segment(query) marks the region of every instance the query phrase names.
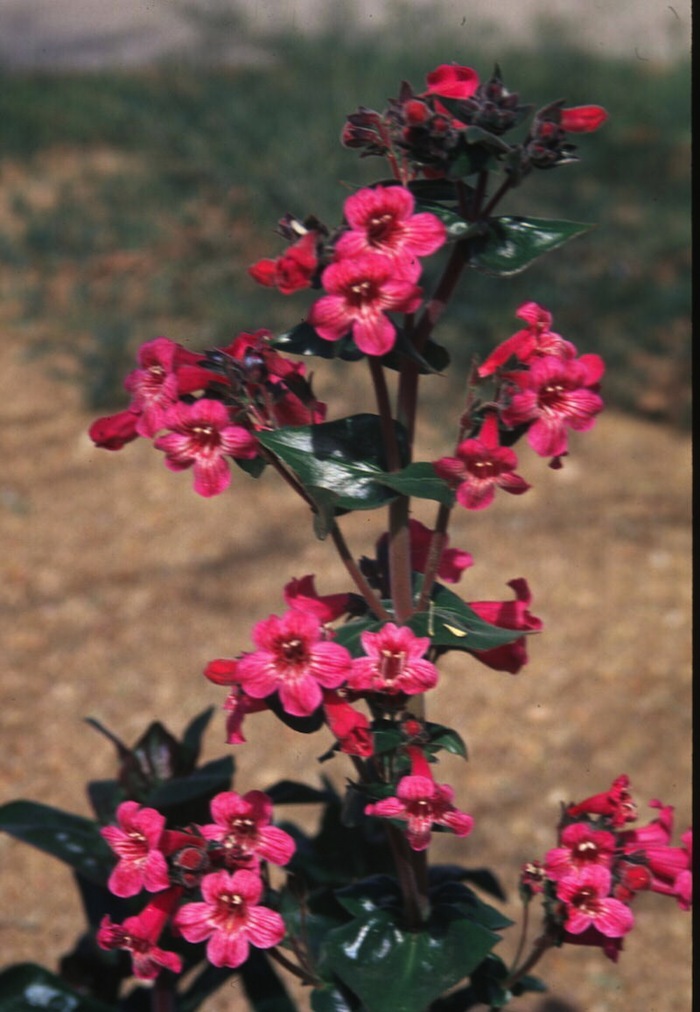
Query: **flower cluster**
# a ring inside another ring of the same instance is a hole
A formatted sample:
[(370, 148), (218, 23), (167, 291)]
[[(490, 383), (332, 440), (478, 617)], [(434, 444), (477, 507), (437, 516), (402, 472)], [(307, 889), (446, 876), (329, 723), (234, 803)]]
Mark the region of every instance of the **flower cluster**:
[(232, 791), (219, 793), (211, 801), (212, 824), (190, 826), (187, 831), (166, 828), (164, 817), (153, 808), (143, 807), (133, 801), (125, 801), (117, 808), (117, 825), (102, 828), (102, 835), (119, 859), (108, 881), (110, 891), (121, 898), (135, 896), (143, 889), (155, 894), (140, 913), (118, 925), (105, 915), (96, 938), (102, 949), (124, 949), (132, 955), (134, 976), (144, 980), (153, 980), (163, 968), (178, 973), (183, 964), (179, 954), (159, 948), (160, 937), (168, 925), (175, 936), (182, 935), (189, 943), (207, 941), (207, 959), (215, 966), (236, 968), (247, 959), (250, 945), (260, 948), (276, 947), (286, 934), (281, 914), (259, 902), (266, 891), (265, 864), (287, 865), (296, 847), (288, 833), (272, 825), (272, 803), (262, 791), (253, 790), (242, 796)]
[(500, 344), (477, 370), (478, 380), (494, 378), (497, 386), (493, 407), (485, 410), (478, 435), (470, 435), (458, 443), (453, 455), (434, 461), (434, 470), (453, 487), (459, 504), (470, 510), (484, 509), (492, 503), (498, 487), (512, 494), (522, 494), (531, 486), (516, 472), (517, 456), (510, 446), (501, 445), (502, 433), (506, 433), (511, 443), (525, 434), (529, 444), (538, 455), (552, 458), (551, 466), (557, 468), (568, 451), (568, 429), (587, 432), (604, 406), (599, 389), (605, 365), (599, 355), (591, 354), (578, 355), (576, 347), (551, 329), (552, 313), (533, 302), (526, 302), (515, 313), (528, 325)]
[(611, 960), (617, 961), (624, 937), (634, 926), (634, 917), (630, 906), (638, 892), (649, 890), (675, 897), (680, 907), (688, 911), (692, 901), (692, 833), (690, 829), (681, 836), (682, 846), (672, 845), (674, 808), (653, 799), (649, 806), (658, 810), (658, 817), (644, 827), (628, 828), (637, 818), (637, 809), (629, 791), (629, 778), (622, 774), (612, 784), (609, 790), (565, 807), (559, 829), (559, 844), (545, 855), (544, 861), (526, 865), (521, 878), (521, 887), (526, 897), (538, 892), (543, 895), (548, 931), (558, 942), (599, 946)]
[(138, 437), (154, 438), (154, 446), (165, 453), (165, 465), (175, 472), (193, 467), (195, 491), (206, 498), (227, 490), (232, 478), (227, 460), (252, 461), (261, 453), (255, 431), (323, 421), (326, 406), (315, 399), (302, 364), (293, 364), (271, 348), (271, 332), (261, 329), (252, 334), (242, 333), (227, 347), (197, 354), (162, 336), (144, 344), (138, 352), (138, 366), (124, 381), (132, 397), (128, 409), (94, 421), (89, 434), (97, 446), (116, 451)]

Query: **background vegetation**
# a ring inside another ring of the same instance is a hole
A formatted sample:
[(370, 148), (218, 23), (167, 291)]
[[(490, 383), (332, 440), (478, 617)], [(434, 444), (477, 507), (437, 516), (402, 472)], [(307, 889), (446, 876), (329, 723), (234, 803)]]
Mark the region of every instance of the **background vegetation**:
[[(447, 60), (471, 64), (484, 76), (493, 69), (482, 48), (457, 50), (452, 39), (434, 34), (416, 46), (405, 30), (355, 38), (337, 27), (315, 37), (265, 37), (266, 59), (242, 69), (208, 69), (205, 61), (174, 62), (146, 72), (0, 77), (0, 277), (11, 289), (18, 321), (50, 324), (40, 340), (28, 339), (29, 351), (61, 352), (62, 370), (80, 380), (88, 407), (105, 410), (123, 403), (121, 383), (137, 345), (162, 332), (195, 348), (228, 340), (241, 329), (286, 327), (305, 311), (304, 298), (291, 302), (253, 284), (244, 273), (248, 263), (282, 248), (273, 228), (281, 213), (315, 214), (335, 225), (347, 188), (377, 177), (384, 169), (375, 159), (361, 160), (335, 142), (346, 115), (360, 103), (382, 109), (405, 76), (419, 88), (428, 69)], [(544, 30), (540, 51), (498, 51), (506, 85), (537, 105), (562, 97), (572, 104), (597, 102), (609, 108), (611, 122), (596, 136), (579, 138), (583, 163), (536, 175), (502, 207), (505, 212), (548, 215), (598, 223), (598, 231), (511, 281), (505, 295), (501, 279), (480, 278), (477, 308), (468, 290), (451, 317), (450, 348), (459, 348), (460, 332), (485, 351), (517, 328), (511, 312), (527, 297), (541, 301), (554, 312), (556, 328), (587, 350), (603, 353), (608, 364), (606, 400), (653, 418), (688, 424), (689, 290), (689, 65), (660, 66), (643, 60), (602, 60), (559, 38), (554, 46)], [(201, 18), (202, 54), (215, 52), (225, 27)]]

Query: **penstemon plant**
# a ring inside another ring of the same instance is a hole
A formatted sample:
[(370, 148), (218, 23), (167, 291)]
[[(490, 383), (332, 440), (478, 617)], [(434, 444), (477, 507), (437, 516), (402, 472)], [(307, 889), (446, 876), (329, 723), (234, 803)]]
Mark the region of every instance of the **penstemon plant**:
[[(536, 111), (505, 87), (499, 68), (484, 82), (468, 67), (442, 65), (430, 73), (420, 93), (404, 82), (383, 113), (362, 106), (348, 117), (341, 136), (345, 147), (386, 160), (389, 176), (346, 197), (340, 226), (286, 214), (278, 224), (287, 249), (248, 268), (253, 280), (288, 295), (308, 289), (321, 290), (303, 320), (279, 336), (265, 329), (239, 334), (228, 346), (197, 353), (161, 336), (143, 345), (125, 385), (132, 397), (128, 408), (91, 425), (93, 441), (115, 451), (137, 438), (151, 439), (172, 471), (192, 470), (194, 490), (205, 498), (225, 493), (232, 482), (231, 461), (253, 479), (269, 468), (297, 494), (318, 538), (331, 542), (348, 574), (347, 592), (324, 595), (311, 574), (285, 582), (285, 611), (260, 620), (238, 656), (210, 660), (205, 677), (225, 689), (226, 742), (243, 745), (245, 719), (266, 710), (294, 731), (324, 738), (324, 761), (343, 754), (350, 765), (345, 791), (285, 780), (264, 791), (256, 783), (232, 787), (232, 757), (198, 765), (201, 740), (212, 711), (198, 715), (179, 742), (157, 722), (131, 748), (93, 721), (118, 750), (117, 777), (88, 785), (94, 821), (24, 800), (0, 808), (0, 828), (66, 861), (75, 872), (91, 928), (55, 974), (29, 963), (4, 972), (1, 995), (35, 1005), (47, 994), (75, 1010), (194, 1010), (236, 973), (253, 1008), (283, 1012), (296, 1007), (284, 981), (297, 977), (314, 1012), (461, 1012), (478, 1006), (497, 1009), (545, 985), (532, 973), (549, 948), (572, 944), (595, 946), (615, 962), (634, 923), (632, 903), (640, 891), (664, 892), (687, 911), (691, 904), (690, 830), (673, 844), (673, 807), (652, 800), (655, 818), (640, 827), (628, 777), (620, 774), (599, 795), (561, 806), (552, 849), (520, 870), (521, 938), (510, 966), (493, 951), (511, 922), (490, 902), (504, 897), (492, 871), (428, 862), (434, 833), (478, 837), (478, 826), (436, 772), (441, 752), (467, 756), (461, 731), (430, 721), (429, 693), (443, 690), (439, 662), (451, 650), (499, 672), (518, 673), (527, 662), (527, 637), (541, 630), (526, 579), (511, 579), (512, 600), (465, 602), (453, 589), (473, 558), (447, 540), (452, 510), (487, 510), (501, 491), (520, 496), (529, 490), (513, 447), (522, 438), (557, 470), (569, 452), (568, 432), (589, 430), (601, 409), (602, 360), (554, 332), (551, 312), (532, 301), (511, 309), (523, 326), (470, 368), (452, 447), (437, 461), (414, 460), (420, 381), (448, 370), (450, 353), (437, 339), (438, 326), (465, 271), (511, 276), (587, 229), (580, 223), (496, 214), (500, 201), (535, 172), (577, 161), (570, 135), (596, 131), (608, 117), (598, 105), (570, 108), (558, 100)], [(300, 357), (366, 363), (377, 411), (328, 420)], [(354, 556), (342, 531), (343, 516), (352, 511), (386, 509), (386, 531), (364, 556)], [(274, 808), (292, 803), (321, 806), (316, 834), (273, 820)], [(432, 528), (411, 516), (414, 498), (435, 505)], [(423, 261), (436, 281), (428, 294)], [(528, 942), (528, 922), (541, 922)]]

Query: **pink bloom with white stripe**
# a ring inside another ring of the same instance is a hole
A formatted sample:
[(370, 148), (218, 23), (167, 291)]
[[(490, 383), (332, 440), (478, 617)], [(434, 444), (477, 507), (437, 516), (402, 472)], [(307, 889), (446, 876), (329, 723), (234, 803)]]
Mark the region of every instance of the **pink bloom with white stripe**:
[(121, 897), (134, 896), (144, 888), (152, 893), (168, 888), (170, 882), (166, 860), (159, 847), (165, 827), (165, 818), (155, 809), (143, 807), (134, 801), (125, 801), (118, 806), (116, 814), (118, 826), (105, 826), (99, 832), (120, 859), (108, 879), (108, 888), (115, 895)]

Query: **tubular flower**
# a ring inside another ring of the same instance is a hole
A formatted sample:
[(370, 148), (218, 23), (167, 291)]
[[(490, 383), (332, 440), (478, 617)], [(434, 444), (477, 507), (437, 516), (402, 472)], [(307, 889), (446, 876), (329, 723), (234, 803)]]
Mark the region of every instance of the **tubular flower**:
[[(437, 574), (439, 578), (449, 583), (457, 583), (461, 578), (463, 571), (475, 564), (472, 555), (464, 550), (449, 547), (449, 537), (445, 533), (443, 549), (441, 553)], [(410, 519), (409, 524), (411, 563), (412, 570), (419, 573), (424, 573), (427, 567), (428, 557), (433, 536), (433, 531), (416, 519)], [(382, 562), (386, 559), (389, 541), (388, 534), (384, 533), (378, 540), (376, 547), (377, 556)]]
[(143, 807), (134, 801), (124, 801), (117, 809), (118, 826), (105, 826), (99, 832), (120, 859), (108, 879), (108, 888), (115, 895), (121, 897), (135, 896), (143, 888), (153, 893), (167, 888), (170, 884), (166, 860), (159, 847), (165, 826), (165, 818), (155, 809)]
[(125, 410), (112, 415), (99, 418), (92, 423), (89, 429), (89, 436), (95, 445), (101, 448), (114, 451), (122, 449), (124, 445), (138, 438), (139, 434), (137, 430), (138, 415), (130, 410)]
[(278, 913), (258, 904), (262, 891), (262, 883), (258, 876), (246, 870), (239, 870), (232, 874), (222, 870), (202, 878), (201, 889), (204, 901), (186, 904), (176, 913), (174, 924), (188, 941), (195, 943), (207, 940), (207, 959), (215, 966), (236, 968), (247, 960), (251, 944), (264, 950), (280, 943), (285, 933), (284, 922)]
[(281, 866), (286, 865), (294, 853), (295, 845), (291, 836), (282, 830), (271, 825), (272, 803), (269, 797), (261, 791), (251, 790), (242, 796), (233, 791), (223, 792), (213, 797), (210, 808), (214, 823), (198, 826), (204, 839), (216, 842), (224, 849), (227, 868), (244, 868), (257, 871), (261, 859)]
[[(531, 595), (527, 581), (523, 578), (516, 578), (507, 584), (515, 592), (515, 600), (499, 602), (469, 602), (469, 606), (483, 619), (502, 628), (536, 632), (542, 629), (543, 622), (529, 612)], [(473, 656), (492, 669), (517, 674), (528, 661), (526, 637), (522, 636), (513, 642), (483, 651), (473, 651)]]
[(324, 340), (335, 341), (350, 333), (358, 348), (366, 354), (380, 356), (390, 351), (396, 341), (396, 327), (385, 314), (392, 311), (408, 313), (415, 311), (421, 303), (422, 291), (415, 283), (420, 273), (418, 261), (408, 260), (404, 262), (399, 277), (393, 259), (378, 253), (367, 253), (353, 258), (345, 258), (331, 264), (323, 272), (322, 283), (328, 293), (311, 306), (308, 321)]
[(673, 806), (663, 806), (660, 801), (651, 801), (650, 805), (660, 810), (659, 818), (647, 825), (634, 829), (626, 830), (622, 835), (624, 854), (637, 856), (641, 855), (649, 872), (649, 879), (645, 887), (659, 893), (675, 896), (682, 909), (689, 909), (692, 901), (692, 830), (682, 836), (684, 846), (670, 846), (673, 829)]
[(549, 355), (533, 360), (527, 370), (508, 375), (514, 386), (510, 403), (502, 412), (503, 422), (513, 426), (529, 423), (527, 438), (530, 445), (540, 456), (560, 457), (568, 452), (567, 427), (577, 431), (587, 431), (593, 426), (597, 415), (603, 408), (603, 402), (597, 391), (604, 371), (604, 364), (599, 355), (589, 354), (576, 359), (564, 359)]
[(600, 128), (608, 118), (608, 113), (604, 108), (596, 105), (588, 105), (579, 107), (561, 108), (560, 113), (559, 125), (567, 132), (580, 133), (592, 132)]
[(637, 808), (629, 790), (629, 776), (622, 774), (616, 778), (608, 791), (590, 797), (581, 802), (567, 806), (566, 813), (568, 817), (573, 817), (583, 814), (596, 814), (606, 816), (610, 818), (614, 827), (620, 827), (629, 822), (634, 821), (637, 817)]
[(589, 866), (598, 865), (611, 868), (616, 842), (613, 834), (603, 830), (596, 830), (585, 823), (574, 823), (565, 827), (561, 834), (561, 847), (551, 849), (545, 857), (545, 869), (551, 879), (558, 880)]
[(429, 637), (416, 637), (410, 628), (388, 622), (377, 632), (366, 631), (361, 634), (361, 642), (366, 656), (352, 660), (352, 669), (348, 679), (348, 685), (353, 690), (385, 693), (391, 695), (402, 693), (409, 695), (422, 693), (435, 686), (439, 673), (433, 663), (423, 659), (431, 644)]
[(175, 905), (182, 890), (176, 887), (155, 897), (139, 915), (127, 918), (122, 924), (114, 924), (108, 915), (104, 917), (97, 933), (96, 939), (100, 948), (107, 950), (122, 949), (128, 951), (132, 956), (134, 976), (142, 980), (154, 980), (163, 968), (178, 974), (182, 968), (182, 960), (179, 955), (161, 949), (156, 944)]
[(277, 690), (283, 709), (292, 716), (309, 716), (322, 702), (322, 688), (338, 688), (350, 674), (351, 659), (347, 650), (341, 646), (323, 639), (323, 627), (314, 615), (292, 609), (280, 617), (274, 615), (256, 625), (253, 632), (253, 639), (258, 649), (242, 657), (237, 663), (236, 678), (248, 696), (264, 698)]
[(317, 595), (313, 575), (307, 575), (301, 578), (294, 578), (284, 586), (284, 600), (288, 607), (315, 615), (323, 626), (339, 618), (349, 610), (350, 604), (350, 594), (344, 593), (329, 595)]
[(341, 690), (323, 690), (323, 703), (324, 713), (331, 732), (337, 739), (341, 752), (345, 754), (367, 757), (373, 754), (373, 743), (369, 723), (365, 715), (355, 710), (347, 700), (345, 691)]
[(628, 933), (634, 925), (634, 917), (630, 909), (621, 901), (610, 896), (612, 877), (609, 869), (599, 864), (593, 864), (581, 868), (577, 873), (562, 878), (557, 885), (557, 897), (566, 904), (566, 913), (565, 930), (574, 935), (580, 934), (592, 927), (608, 938), (619, 938)]
[(350, 227), (340, 238), (335, 247), (336, 258), (340, 259), (375, 252), (388, 256), (400, 272), (404, 263), (417, 257), (430, 255), (443, 245), (446, 240), (446, 229), (442, 222), (434, 215), (428, 212), (414, 214), (415, 199), (409, 190), (401, 186), (379, 186), (360, 190), (346, 200), (344, 206), (345, 216)]
[(448, 785), (439, 785), (433, 780), (428, 763), (420, 749), (410, 745), (407, 750), (412, 761), (412, 774), (403, 777), (399, 783), (396, 795), (366, 806), (364, 814), (407, 821), (406, 833), (409, 844), (414, 851), (424, 851), (429, 845), (433, 826), (443, 826), (462, 838), (473, 829), (473, 817), (460, 811), (453, 806), (454, 790)]
[(478, 74), (472, 68), (450, 64), (442, 64), (426, 75), (427, 88), (423, 95), (435, 95), (448, 98), (465, 99), (471, 97), (477, 89), (479, 84)]
[(256, 281), (264, 286), (275, 287), (283, 294), (287, 295), (311, 286), (318, 264), (316, 250), (318, 237), (316, 231), (309, 231), (293, 244), (277, 259), (262, 259), (248, 268), (248, 274)]
[(467, 509), (478, 510), (488, 507), (494, 500), (496, 487), (512, 494), (522, 494), (531, 486), (515, 472), (518, 457), (510, 448), (500, 446), (497, 417), (494, 412), (488, 412), (478, 438), (469, 438), (460, 443), (453, 457), (444, 457), (433, 463), (434, 471), (455, 489), (458, 502)]
[(166, 417), (166, 425), (171, 431), (155, 440), (154, 446), (166, 453), (166, 466), (173, 471), (179, 471), (194, 467), (194, 488), (201, 496), (210, 497), (219, 494), (227, 489), (231, 481), (231, 474), (225, 457), (229, 456), (244, 459), (253, 459), (257, 454), (257, 442), (253, 434), (241, 426), (231, 424), (226, 407), (219, 401), (203, 398), (191, 404), (181, 402), (171, 408)]
[(522, 329), (499, 345), (478, 369), (478, 373), (481, 379), (491, 375), (512, 357), (525, 364), (531, 362), (534, 358), (549, 355), (566, 359), (574, 358), (577, 353), (576, 347), (551, 330), (552, 317), (551, 313), (534, 302), (527, 302), (520, 306), (515, 315), (528, 323), (528, 327)]

